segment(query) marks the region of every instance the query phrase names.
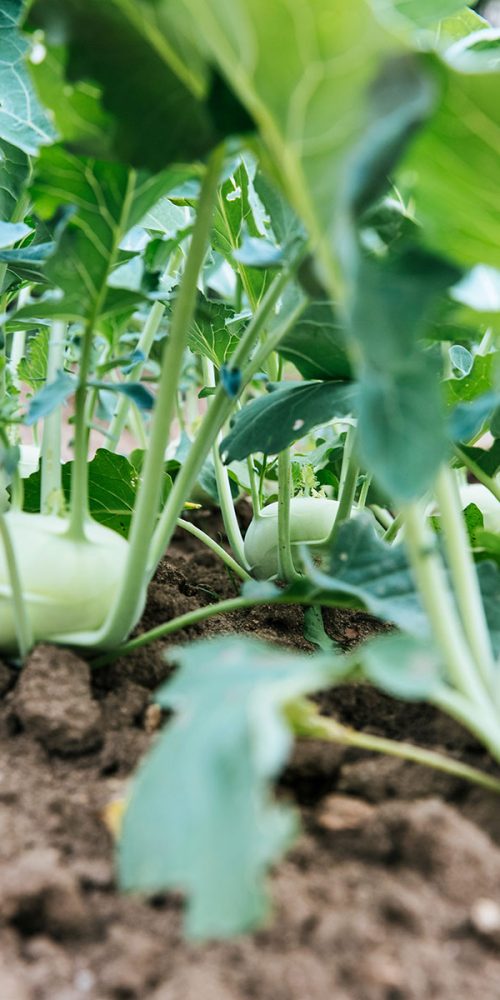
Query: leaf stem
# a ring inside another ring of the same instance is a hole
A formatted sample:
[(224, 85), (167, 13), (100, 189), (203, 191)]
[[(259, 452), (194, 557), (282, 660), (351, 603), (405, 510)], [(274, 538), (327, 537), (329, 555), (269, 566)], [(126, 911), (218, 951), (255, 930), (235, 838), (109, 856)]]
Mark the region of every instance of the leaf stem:
[[(142, 476), (132, 520), (129, 538), (129, 552), (122, 586), (110, 616), (103, 629), (106, 641), (113, 644), (121, 639), (134, 624), (141, 595), (147, 584), (148, 551), (151, 527), (156, 521), (161, 495), (165, 454), (176, 403), (176, 397), (183, 359), (196, 302), (198, 278), (205, 258), (211, 229), (215, 202), (224, 152), (223, 147), (219, 147), (212, 154), (208, 163), (201, 191), (196, 219), (178, 295), (173, 310), (168, 339), (165, 346), (157, 395), (152, 421), (149, 447), (146, 453)], [(169, 540), (184, 501), (184, 495), (172, 521)]]
[(290, 504), (292, 488), (292, 482), (290, 456), (290, 449), (286, 448), (278, 454), (278, 561), (279, 577), (284, 583), (289, 583), (298, 578), (299, 575), (295, 568), (291, 548), (290, 525)]
[[(60, 509), (62, 496), (61, 455), (61, 414), (59, 406), (44, 419), (43, 428), (41, 454), (41, 484), (40, 507), (42, 514), (58, 513)], [(62, 369), (65, 349), (66, 325), (63, 321), (54, 321), (51, 326), (48, 349), (47, 372), (47, 382), (51, 383), (56, 379), (58, 372)]]
[(471, 554), (465, 524), (461, 510), (455, 474), (445, 464), (438, 474), (436, 485), (436, 495), (439, 506), (445, 546), (452, 580), (463, 628), (478, 670), (488, 688), (492, 686), (495, 669), (494, 657), (480, 589), (475, 567)]
[(459, 447), (455, 445), (454, 452), (463, 464), (475, 477), (482, 484), (500, 501), (500, 485), (491, 477), (487, 475), (475, 461), (471, 458)]
[[(144, 354), (144, 359), (136, 363), (125, 377), (125, 382), (135, 382), (140, 379), (145, 362), (149, 355), (165, 311), (165, 306), (161, 301), (156, 301), (150, 310), (137, 344), (137, 350)], [(108, 438), (108, 446), (111, 451), (115, 451), (126, 423), (130, 405), (130, 399), (123, 393), (118, 400), (107, 434)]]
[[(235, 509), (227, 470), (221, 459), (219, 447), (222, 436), (220, 431), (216, 437), (212, 450), (213, 461), (217, 486), (219, 504), (221, 511), (225, 530), (227, 538), (235, 556), (240, 565), (248, 570), (248, 563), (245, 557), (243, 538)], [(202, 357), (203, 376), (205, 384), (210, 387), (216, 387), (214, 367), (210, 359)], [(207, 404), (209, 409), (211, 405), (210, 399)]]
[(197, 526), (181, 517), (177, 519), (177, 526), (185, 530), (202, 542), (209, 548), (234, 572), (244, 581), (248, 581), (252, 579), (249, 573), (220, 545), (210, 536)]
[(405, 533), (405, 540), (410, 562), (424, 607), (428, 616), (438, 646), (442, 654), (449, 678), (456, 688), (485, 712), (488, 718), (492, 715), (493, 709), (473, 660), (449, 589), (444, 567), (437, 549), (435, 537), (428, 527), (422, 505), (414, 501), (402, 509)]
[(357, 432), (356, 426), (350, 425), (346, 437), (339, 488), (339, 505), (334, 524), (327, 543), (329, 547), (333, 546), (338, 535), (341, 525), (349, 518), (354, 500), (359, 472), (359, 467), (355, 459), (355, 447)]
[(304, 738), (318, 739), (368, 751), (376, 752), (417, 763), (471, 782), (491, 791), (500, 793), (500, 779), (438, 752), (428, 750), (412, 744), (381, 737), (351, 729), (332, 719), (321, 716), (315, 706), (305, 698), (289, 704), (286, 712), (287, 718), (297, 736)]
[[(92, 661), (92, 666), (99, 667), (104, 666), (122, 656), (130, 654), (136, 649), (163, 638), (176, 632), (190, 627), (209, 618), (263, 604), (262, 596), (257, 595), (251, 597), (239, 596), (197, 608), (145, 632), (138, 636), (120, 645)], [(282, 602), (280, 596), (273, 602), (266, 596), (266, 604)], [(292, 603), (288, 598), (285, 603)]]

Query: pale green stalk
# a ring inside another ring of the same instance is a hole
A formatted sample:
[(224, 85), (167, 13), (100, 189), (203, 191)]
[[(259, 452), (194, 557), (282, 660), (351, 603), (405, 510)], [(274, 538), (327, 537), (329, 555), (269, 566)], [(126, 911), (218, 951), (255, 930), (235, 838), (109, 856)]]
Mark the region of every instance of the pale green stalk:
[[(144, 356), (144, 360), (137, 362), (124, 378), (125, 383), (136, 382), (140, 380), (145, 363), (150, 353), (165, 311), (165, 305), (157, 300), (150, 311), (138, 341), (137, 348)], [(119, 398), (107, 434), (109, 450), (115, 451), (126, 423), (130, 407), (130, 398), (123, 394)]]
[(441, 652), (449, 678), (454, 687), (471, 701), (484, 713), (485, 719), (494, 719), (493, 709), (469, 649), (449, 588), (444, 567), (436, 546), (436, 539), (427, 524), (424, 510), (419, 503), (414, 502), (402, 508), (406, 545), (414, 577), (437, 644)]
[[(215, 200), (223, 158), (223, 148), (217, 148), (210, 158), (201, 190), (196, 220), (183, 274), (173, 310), (168, 339), (165, 346), (151, 427), (149, 447), (147, 451), (130, 530), (128, 557), (122, 585), (112, 612), (101, 632), (109, 644), (117, 643), (132, 626), (136, 617), (140, 594), (147, 584), (148, 540), (151, 536), (151, 527), (157, 519), (164, 474), (164, 457), (169, 438), (182, 364), (196, 303), (198, 279), (206, 253), (211, 230)], [(184, 496), (171, 525), (173, 530), (184, 501)]]
[(380, 737), (366, 732), (360, 732), (345, 726), (333, 719), (320, 715), (317, 707), (304, 698), (291, 703), (286, 712), (287, 718), (297, 736), (305, 738), (322, 740), (367, 751), (380, 753), (426, 766), (463, 779), (495, 792), (500, 793), (500, 779), (479, 770), (443, 754), (408, 743)]
[(210, 536), (197, 526), (192, 523), (187, 521), (182, 518), (178, 518), (177, 522), (177, 526), (185, 530), (199, 540), (216, 554), (225, 564), (230, 569), (244, 581), (248, 581), (252, 579), (249, 573), (220, 545)]
[(437, 475), (436, 492), (441, 518), (441, 523), (453, 586), (464, 632), (479, 672), (488, 688), (492, 686), (495, 672), (495, 665), (492, 647), (476, 570), (471, 554), (466, 528), (460, 505), (459, 495), (455, 475), (445, 464)]
[(293, 561), (290, 532), (290, 504), (292, 489), (292, 482), (290, 456), (290, 449), (286, 448), (278, 454), (278, 560), (279, 576), (282, 581), (289, 583), (298, 577)]
[[(212, 450), (212, 455), (217, 486), (219, 504), (228, 541), (238, 562), (246, 569), (248, 569), (248, 563), (245, 557), (243, 538), (234, 505), (230, 482), (227, 469), (221, 459), (219, 448), (223, 433), (219, 432), (216, 437)], [(210, 387), (216, 387), (214, 367), (210, 359), (202, 357), (203, 376), (205, 384)], [(209, 409), (211, 404), (208, 399), (207, 404)]]
[[(62, 493), (61, 458), (61, 412), (59, 406), (44, 419), (41, 453), (41, 484), (40, 509), (43, 514), (60, 512)], [(66, 333), (66, 324), (61, 321), (54, 321), (51, 327), (49, 339), (47, 367), (47, 383), (53, 382), (63, 367)]]
[(455, 447), (455, 453), (465, 467), (469, 469), (476, 479), (481, 483), (500, 501), (500, 486), (495, 479), (487, 475), (475, 461), (471, 458), (459, 447)]
[(339, 487), (339, 506), (333, 527), (328, 540), (328, 547), (333, 546), (338, 535), (341, 525), (349, 519), (354, 500), (358, 480), (359, 470), (354, 454), (357, 431), (356, 426), (350, 425), (346, 437)]

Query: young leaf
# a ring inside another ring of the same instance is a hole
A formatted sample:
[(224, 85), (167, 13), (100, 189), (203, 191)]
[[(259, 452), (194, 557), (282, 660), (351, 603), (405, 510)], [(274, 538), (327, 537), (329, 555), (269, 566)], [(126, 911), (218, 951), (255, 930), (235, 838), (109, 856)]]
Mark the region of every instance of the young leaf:
[(20, 361), (18, 367), (18, 376), (21, 381), (26, 383), (36, 393), (42, 387), (47, 375), (48, 346), (49, 340), (49, 330), (42, 328), (37, 334), (29, 339), (24, 357)]
[(188, 345), (192, 351), (210, 359), (217, 368), (221, 367), (232, 354), (238, 343), (239, 335), (242, 325), (241, 321), (234, 322), (234, 310), (222, 302), (209, 300), (200, 295), (196, 311), (189, 334)]
[(119, 849), (119, 870), (122, 887), (150, 892), (169, 888), (180, 889), (188, 895), (187, 930), (192, 937), (226, 936), (248, 930), (263, 921), (269, 908), (263, 880), (267, 869), (289, 845), (298, 827), (291, 809), (274, 801), (271, 796), (271, 784), (286, 763), (292, 740), (282, 709), (293, 699), (325, 685), (332, 657), (291, 654), (256, 640), (226, 637), (199, 642), (169, 652), (169, 659), (181, 667), (175, 678), (158, 691), (157, 700), (162, 708), (173, 710), (176, 715), (160, 736), (136, 776), (125, 815)]
[[(221, 186), (215, 213), (212, 245), (234, 268), (234, 262), (240, 260), (241, 245), (248, 247), (248, 239), (261, 243), (262, 234), (256, 222), (251, 196), (251, 180), (245, 163), (241, 161), (232, 175)], [(239, 270), (243, 286), (251, 307), (255, 309), (271, 279), (271, 274), (262, 268), (262, 263), (254, 256), (252, 261), (244, 251)]]
[(221, 443), (221, 452), (226, 463), (238, 459), (242, 459), (255, 452), (273, 455), (278, 453), (319, 425), (335, 418), (353, 414), (357, 403), (357, 387), (354, 383), (333, 382), (305, 382), (298, 384), (280, 385), (268, 394), (249, 402), (235, 416), (229, 433)]
[(12, 219), (17, 210), (21, 195), (28, 180), (30, 168), (29, 157), (21, 150), (9, 143), (0, 140), (0, 218), (8, 220)]

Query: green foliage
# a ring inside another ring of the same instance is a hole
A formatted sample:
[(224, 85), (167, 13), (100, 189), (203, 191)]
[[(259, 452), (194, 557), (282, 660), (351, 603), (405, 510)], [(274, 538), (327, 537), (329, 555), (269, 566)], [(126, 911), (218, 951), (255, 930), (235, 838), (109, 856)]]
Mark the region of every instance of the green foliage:
[(26, 64), (26, 54), (30, 46), (19, 30), (19, 25), (23, 12), (24, 0), (3, 0), (0, 10), (0, 31), (2, 39), (2, 52), (0, 72), (0, 91), (2, 98), (0, 105), (0, 139), (12, 145), (26, 154), (36, 154), (40, 146), (53, 142), (56, 136), (55, 132), (32, 87)]
[(298, 582), (297, 593), (302, 591), (307, 600), (314, 599), (317, 603), (360, 608), (385, 621), (391, 622), (404, 631), (421, 637), (428, 634), (429, 627), (409, 565), (405, 548), (401, 545), (390, 545), (381, 540), (374, 527), (372, 519), (366, 514), (355, 517), (341, 526), (331, 554), (328, 573), (320, 570), (308, 560), (307, 573), (309, 583)]
[(176, 713), (138, 771), (125, 814), (119, 849), (120, 880), (124, 888), (151, 891), (168, 888), (180, 889), (188, 895), (187, 930), (192, 937), (226, 936), (249, 929), (264, 918), (270, 909), (262, 880), (268, 868), (290, 844), (298, 826), (292, 810), (272, 800), (271, 784), (285, 765), (291, 746), (291, 736), (282, 711), (291, 700), (321, 687), (333, 673), (331, 658), (294, 655), (253, 639), (226, 637), (169, 650), (169, 660), (181, 667), (173, 680), (160, 689), (155, 698), (161, 707)]
[(359, 654), (359, 662), (365, 677), (377, 687), (391, 696), (412, 701), (432, 700), (433, 693), (441, 687), (444, 680), (444, 674), (439, 654), (433, 644), (408, 635), (392, 635), (376, 638), (362, 645)]
[(282, 357), (293, 362), (304, 379), (347, 379), (352, 377), (352, 366), (348, 356), (345, 331), (334, 312), (332, 304), (327, 301), (318, 301), (310, 304), (293, 327), (280, 343), (279, 352)]
[(210, 359), (218, 369), (226, 362), (237, 346), (242, 325), (241, 320), (236, 322), (234, 310), (223, 302), (210, 300), (200, 295), (196, 312), (189, 335), (188, 344), (192, 351)]
[(62, 303), (54, 302), (56, 314), (73, 321), (95, 319), (109, 308), (109, 299), (116, 307), (116, 301), (127, 302), (131, 311), (140, 296), (108, 288), (108, 279), (116, 262), (120, 243), (127, 231), (139, 221), (164, 192), (170, 181), (168, 170), (153, 178), (121, 165), (72, 156), (57, 146), (43, 152), (38, 161), (32, 192), (37, 212), (43, 219), (50, 219), (63, 206), (69, 209), (56, 250), (46, 263), (45, 274), (65, 294)]
[(355, 384), (334, 381), (330, 382), (310, 382), (279, 384), (267, 395), (256, 398), (234, 415), (230, 432), (221, 443), (221, 452), (226, 463), (245, 458), (252, 453), (261, 452), (267, 455), (275, 455), (306, 434), (315, 427), (334, 419), (352, 414), (355, 410), (357, 398)]

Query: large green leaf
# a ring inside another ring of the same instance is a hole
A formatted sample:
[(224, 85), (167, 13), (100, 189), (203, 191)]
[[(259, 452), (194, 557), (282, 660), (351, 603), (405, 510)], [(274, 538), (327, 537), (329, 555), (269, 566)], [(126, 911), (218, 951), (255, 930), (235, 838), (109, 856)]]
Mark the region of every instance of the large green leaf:
[[(55, 311), (69, 319), (88, 319), (108, 310), (108, 300), (113, 301), (118, 296), (123, 307), (124, 299), (122, 290), (107, 288), (108, 279), (116, 262), (120, 243), (127, 231), (139, 221), (164, 192), (170, 181), (169, 170), (151, 177), (118, 164), (74, 156), (57, 147), (43, 151), (38, 162), (32, 192), (37, 212), (44, 219), (50, 218), (63, 207), (69, 209), (67, 223), (60, 236), (57, 248), (45, 265), (45, 275), (65, 293), (62, 302), (54, 301)], [(130, 309), (143, 296), (128, 292)]]
[(309, 583), (299, 582), (291, 587), (291, 593), (298, 595), (303, 592), (306, 601), (335, 606), (348, 606), (362, 608), (380, 619), (393, 623), (406, 632), (425, 638), (429, 632), (429, 626), (409, 566), (405, 548), (401, 545), (389, 545), (381, 540), (374, 527), (372, 519), (366, 514), (357, 516), (340, 527), (330, 558), (328, 573), (320, 570), (311, 563), (307, 570)]
[[(202, 61), (178, 24), (178, 11), (173, 11), (167, 24), (163, 26), (160, 5), (136, 0), (37, 0), (30, 11), (30, 23), (46, 29), (49, 41), (57, 45), (64, 41), (68, 50), (67, 72), (71, 81), (96, 80), (102, 88), (104, 107), (115, 119), (114, 147), (122, 160), (158, 170), (172, 162), (201, 156), (236, 122), (242, 123), (241, 116), (221, 89), (210, 106), (206, 100), (208, 87)], [(220, 130), (215, 123), (215, 117), (221, 121)]]
[(221, 452), (226, 463), (245, 458), (252, 453), (261, 452), (267, 455), (275, 455), (295, 441), (306, 435), (312, 429), (337, 417), (343, 417), (354, 412), (357, 400), (357, 387), (354, 383), (333, 382), (305, 382), (298, 384), (281, 384), (267, 395), (253, 400), (236, 413), (229, 433), (221, 443)]
[[(402, 50), (400, 44), (376, 19), (367, 0), (352, 0), (344, 4), (321, 0), (306, 4), (297, 0), (185, 0), (181, 3), (191, 15), (191, 30), (257, 122), (274, 162), (274, 167), (294, 207), (321, 249), (325, 247), (325, 234), (332, 234), (348, 156), (371, 121), (372, 113), (367, 94), (384, 58)], [(180, 5), (178, 0), (163, 0), (161, 7), (167, 13)], [(337, 252), (330, 244), (328, 259)]]
[(29, 43), (20, 33), (19, 26), (25, 4), (23, 0), (4, 0), (0, 6), (0, 36), (2, 40), (0, 66), (0, 138), (28, 154), (36, 154), (40, 146), (48, 144), (54, 141), (56, 134), (39, 102), (32, 86), (25, 61)]
[(28, 179), (30, 167), (28, 156), (21, 150), (9, 143), (0, 140), (0, 218), (4, 220), (10, 220), (17, 216), (20, 199)]
[(393, 498), (401, 502), (424, 492), (432, 483), (440, 463), (446, 457), (448, 446), (438, 372), (430, 354), (423, 351), (419, 338), (424, 336), (436, 302), (458, 275), (455, 270), (437, 259), (419, 251), (408, 251), (379, 260), (362, 260), (356, 272), (352, 307), (351, 330), (362, 355), (359, 402), (359, 422), (360, 452), (366, 467), (373, 472), (379, 485)]
[[(124, 456), (113, 453), (101, 447), (89, 463), (88, 468), (89, 483), (88, 490), (89, 512), (94, 519), (125, 537), (128, 536), (138, 486), (142, 453), (134, 453), (136, 461), (133, 463)], [(40, 512), (40, 470), (25, 480), (24, 501), (24, 510), (33, 513)], [(66, 462), (62, 468), (62, 484), (66, 503), (70, 501), (72, 462)], [(162, 497), (165, 501), (171, 486), (171, 477), (165, 472)]]
[(169, 659), (180, 666), (179, 672), (156, 696), (161, 707), (176, 712), (136, 775), (125, 816), (119, 848), (119, 877), (124, 888), (149, 891), (170, 888), (183, 890), (188, 896), (187, 929), (192, 937), (224, 936), (248, 930), (263, 920), (269, 909), (263, 880), (267, 869), (289, 845), (298, 825), (291, 809), (272, 800), (270, 783), (276, 778), (287, 760), (292, 740), (282, 709), (293, 699), (322, 687), (336, 671), (333, 657), (296, 655), (252, 639), (227, 637), (195, 643), (169, 652)]
[(432, 700), (432, 696), (442, 687), (444, 679), (443, 665), (438, 651), (432, 643), (412, 636), (396, 634), (388, 636), (378, 637), (362, 645), (359, 650), (359, 663), (366, 678), (379, 689), (394, 697), (406, 700)]
[(372, 0), (374, 9), (382, 19), (390, 22), (393, 18), (396, 25), (405, 22), (411, 26), (420, 27), (434, 26), (440, 21), (462, 12), (473, 4), (473, 0), (466, 4), (461, 0)]
[(476, 71), (470, 64), (465, 72), (451, 66), (440, 67), (442, 96), (438, 109), (426, 127), (414, 141), (401, 168), (401, 184), (415, 200), (417, 218), (422, 225), (422, 238), (431, 246), (461, 264), (474, 265), (480, 263), (500, 267), (500, 198), (498, 188), (498, 163), (500, 155), (500, 72), (481, 68), (479, 57)]
[(352, 366), (347, 353), (345, 330), (333, 311), (333, 305), (327, 301), (319, 301), (309, 304), (295, 325), (280, 343), (278, 351), (285, 359), (291, 361), (305, 379), (343, 379), (352, 377)]

